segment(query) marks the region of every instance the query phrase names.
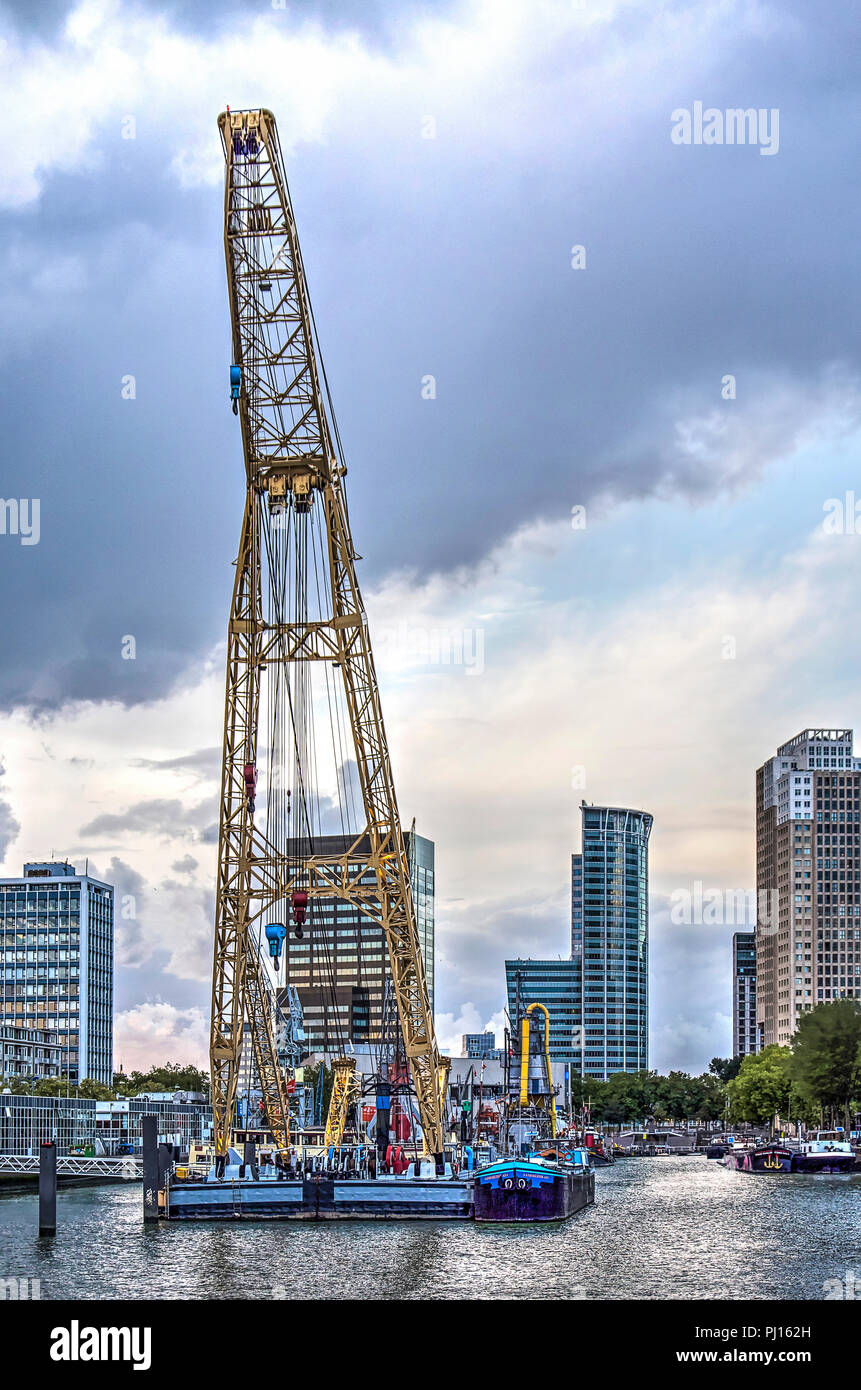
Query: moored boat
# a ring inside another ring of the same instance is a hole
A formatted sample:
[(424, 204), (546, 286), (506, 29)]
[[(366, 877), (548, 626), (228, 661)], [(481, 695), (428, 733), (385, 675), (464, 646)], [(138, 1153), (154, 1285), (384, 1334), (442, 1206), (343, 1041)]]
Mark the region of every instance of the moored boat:
[(748, 1147), (737, 1145), (730, 1146), (722, 1160), (723, 1164), (728, 1168), (735, 1170), (745, 1170), (745, 1160), (751, 1151)]
[(814, 1137), (802, 1143), (800, 1153), (796, 1153), (794, 1171), (808, 1173), (840, 1173), (857, 1171), (858, 1167), (855, 1153), (842, 1131), (818, 1131)]
[(742, 1160), (741, 1167), (743, 1171), (760, 1173), (788, 1173), (793, 1171), (793, 1161), (796, 1156), (791, 1149), (781, 1145), (769, 1144), (748, 1151), (740, 1156)]
[(595, 1177), (586, 1152), (574, 1150), (570, 1162), (560, 1162), (537, 1156), (502, 1159), (476, 1171), (473, 1184), (474, 1218), (477, 1222), (546, 1222), (566, 1219), (594, 1202)]

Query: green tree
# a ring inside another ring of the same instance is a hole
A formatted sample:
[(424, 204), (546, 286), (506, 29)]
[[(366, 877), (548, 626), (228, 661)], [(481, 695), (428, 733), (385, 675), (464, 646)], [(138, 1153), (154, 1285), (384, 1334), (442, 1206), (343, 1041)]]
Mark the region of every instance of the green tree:
[(4, 1078), (2, 1084), (2, 1089), (6, 1089), (12, 1094), (20, 1095), (23, 1094), (33, 1094), (35, 1082), (33, 1075), (17, 1075)]
[(709, 1072), (721, 1082), (725, 1084), (734, 1079), (738, 1075), (742, 1061), (741, 1057), (724, 1058), (714, 1057), (709, 1064)]
[(656, 1100), (656, 1115), (673, 1123), (679, 1123), (693, 1116), (698, 1098), (692, 1085), (692, 1078), (686, 1073), (679, 1071), (672, 1071), (665, 1077), (659, 1077)]
[(43, 1096), (55, 1096), (62, 1097), (75, 1092), (75, 1086), (69, 1082), (68, 1077), (56, 1077), (54, 1078), (43, 1078), (35, 1082), (33, 1094)]
[(314, 1066), (304, 1066), (304, 1085), (316, 1095), (316, 1090), (321, 1066), (323, 1070), (322, 1124), (325, 1124), (334, 1080), (334, 1071), (322, 1062)]
[(611, 1075), (607, 1080), (602, 1101), (603, 1117), (606, 1122), (612, 1124), (629, 1124), (635, 1122), (639, 1115), (642, 1101), (642, 1088), (638, 1083), (638, 1075), (620, 1072)]
[(148, 1072), (133, 1071), (129, 1074), (115, 1073), (113, 1079), (113, 1091), (126, 1096), (135, 1096), (143, 1092), (166, 1091), (197, 1091), (209, 1094), (209, 1075), (191, 1064), (167, 1063), (157, 1066), (152, 1066)]
[(762, 1124), (770, 1122), (776, 1112), (786, 1114), (789, 1106), (791, 1079), (789, 1067), (791, 1054), (788, 1048), (771, 1044), (757, 1054), (744, 1057), (736, 1078), (728, 1082), (727, 1089), (730, 1099), (730, 1112), (732, 1120)]
[(84, 1078), (76, 1089), (76, 1093), (79, 1098), (106, 1101), (112, 1100), (114, 1096), (113, 1089), (91, 1078)]
[(715, 1074), (708, 1072), (691, 1079), (691, 1106), (688, 1117), (702, 1123), (719, 1119), (725, 1114), (727, 1093), (725, 1086)]
[(861, 1095), (861, 1007), (856, 1000), (846, 998), (820, 1004), (802, 1016), (792, 1042), (790, 1073), (802, 1099), (814, 1108), (831, 1109), (841, 1115), (847, 1131), (850, 1127), (850, 1102)]

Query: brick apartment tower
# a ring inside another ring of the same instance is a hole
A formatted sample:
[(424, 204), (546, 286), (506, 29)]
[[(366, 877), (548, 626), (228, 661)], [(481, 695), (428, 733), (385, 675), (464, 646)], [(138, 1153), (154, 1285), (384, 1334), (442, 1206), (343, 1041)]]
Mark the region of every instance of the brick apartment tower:
[(852, 729), (807, 729), (785, 744), (756, 773), (757, 873), (757, 1018), (760, 1046), (789, 1043), (802, 1013), (819, 1003), (842, 997), (861, 998), (861, 761), (853, 756)]

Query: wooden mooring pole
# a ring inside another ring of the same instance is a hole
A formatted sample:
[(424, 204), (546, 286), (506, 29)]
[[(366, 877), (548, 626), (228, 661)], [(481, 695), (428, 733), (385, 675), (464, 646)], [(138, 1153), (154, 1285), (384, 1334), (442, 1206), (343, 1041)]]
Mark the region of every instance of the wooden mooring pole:
[(39, 1188), (39, 1236), (53, 1236), (56, 1232), (57, 1155), (56, 1142), (46, 1141), (40, 1147)]
[(143, 1179), (143, 1221), (148, 1222), (158, 1220), (159, 1160), (157, 1133), (158, 1117), (154, 1114), (142, 1116), (142, 1157)]

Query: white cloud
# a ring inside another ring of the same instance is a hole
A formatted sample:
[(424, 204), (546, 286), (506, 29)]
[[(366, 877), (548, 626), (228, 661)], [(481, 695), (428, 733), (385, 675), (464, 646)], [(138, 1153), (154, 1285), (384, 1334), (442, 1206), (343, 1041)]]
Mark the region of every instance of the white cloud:
[(209, 1026), (201, 1009), (191, 1008), (181, 1010), (166, 1002), (149, 1001), (117, 1014), (114, 1032), (114, 1060), (117, 1070), (121, 1064), (126, 1073), (135, 1070), (146, 1071), (151, 1066), (172, 1061), (197, 1066), (208, 1071)]
[(462, 1039), (465, 1034), (474, 1033), (494, 1032), (497, 1037), (497, 1044), (501, 1046), (504, 1015), (501, 1010), (488, 1019), (470, 1001), (462, 1005), (457, 1016), (450, 1012), (435, 1015), (435, 1023), (440, 1049), (443, 1055), (454, 1056), (462, 1056)]

